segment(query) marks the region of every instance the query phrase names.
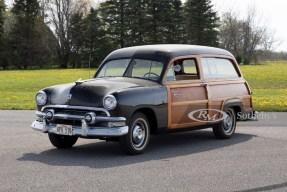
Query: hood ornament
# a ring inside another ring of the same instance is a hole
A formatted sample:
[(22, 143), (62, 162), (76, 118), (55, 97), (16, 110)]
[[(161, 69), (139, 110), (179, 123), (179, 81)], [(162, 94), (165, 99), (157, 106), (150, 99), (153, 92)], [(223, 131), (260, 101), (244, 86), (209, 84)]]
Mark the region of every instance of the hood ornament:
[(82, 81), (81, 77), (79, 80), (75, 81), (76, 85), (83, 83), (85, 81)]

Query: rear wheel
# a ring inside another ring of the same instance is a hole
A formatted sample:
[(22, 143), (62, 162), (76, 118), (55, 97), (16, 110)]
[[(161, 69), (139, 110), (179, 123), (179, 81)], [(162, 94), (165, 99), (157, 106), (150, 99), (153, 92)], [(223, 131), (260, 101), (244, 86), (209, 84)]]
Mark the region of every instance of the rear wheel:
[(60, 135), (50, 133), (48, 134), (49, 138), (49, 139), (53, 146), (54, 146), (58, 148), (71, 148), (77, 141), (78, 137), (72, 136), (66, 136)]
[(135, 155), (142, 154), (146, 149), (148, 145), (150, 138), (150, 128), (148, 120), (146, 116), (142, 113), (135, 113), (137, 114), (133, 115), (130, 121), (129, 127), (129, 131), (127, 135), (121, 137), (120, 140), (120, 144), (124, 152), (131, 155)]
[(228, 108), (224, 111), (225, 113), (225, 114), (222, 121), (218, 124), (213, 126), (213, 132), (215, 136), (219, 139), (227, 139), (232, 137), (235, 131), (236, 127), (236, 118), (234, 110), (232, 108)]

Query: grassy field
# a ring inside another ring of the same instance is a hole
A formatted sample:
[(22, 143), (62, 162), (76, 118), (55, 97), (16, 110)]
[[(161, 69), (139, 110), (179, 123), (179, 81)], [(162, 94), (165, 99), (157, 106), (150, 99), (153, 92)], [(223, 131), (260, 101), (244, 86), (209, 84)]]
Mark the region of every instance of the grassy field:
[[(89, 71), (86, 69), (74, 69), (58, 70), (35, 70), (13, 71), (0, 71), (0, 109), (35, 109), (34, 96), (42, 88), (52, 85), (66, 83), (75, 81), (80, 78), (87, 79), (89, 75)], [(275, 62), (260, 65), (242, 66), (240, 67), (245, 77), (248, 81), (253, 91), (253, 102), (256, 110), (261, 111), (287, 111), (287, 62)], [(92, 77), (95, 71), (95, 70), (90, 71)]]
[[(0, 71), (0, 109), (35, 109), (35, 104), (34, 99), (35, 95), (39, 90), (48, 86), (76, 81), (80, 78), (87, 79), (89, 75), (89, 71), (86, 69), (70, 69), (60, 70), (54, 69), (52, 70), (32, 70), (10, 71)], [(91, 70), (91, 76), (95, 75), (94, 74), (95, 70)]]
[(275, 62), (259, 65), (241, 66), (241, 69), (244, 76), (248, 81), (251, 87), (253, 94), (253, 101), (255, 110), (262, 111), (287, 111), (287, 62)]

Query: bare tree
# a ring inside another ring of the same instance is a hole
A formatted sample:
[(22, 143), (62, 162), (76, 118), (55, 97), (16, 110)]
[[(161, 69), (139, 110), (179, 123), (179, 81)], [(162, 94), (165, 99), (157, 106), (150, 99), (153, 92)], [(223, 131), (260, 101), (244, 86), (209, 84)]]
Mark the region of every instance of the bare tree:
[(59, 44), (58, 47), (58, 56), (61, 68), (67, 68), (69, 63), (72, 48), (71, 41), (71, 35), (70, 28), (72, 15), (78, 12), (83, 12), (85, 15), (88, 11), (88, 7), (91, 6), (87, 0), (41, 0), (44, 2), (46, 11), (47, 13), (47, 19), (49, 24), (51, 28), (54, 32)]
[(254, 7), (249, 9), (245, 18), (241, 20), (238, 15), (232, 11), (223, 14), (222, 24), (220, 30), (220, 38), (221, 46), (226, 49), (230, 50), (236, 57), (238, 62), (241, 63), (241, 61), (245, 64), (250, 64), (252, 60), (255, 61), (257, 60), (259, 56), (258, 54), (264, 53), (264, 51), (269, 51), (273, 49), (277, 41), (275, 37), (275, 32), (271, 33), (268, 27), (268, 21), (262, 16), (259, 18), (255, 8)]
[(239, 18), (238, 15), (231, 11), (230, 11), (223, 14), (219, 37), (220, 37), (220, 43), (222, 47), (230, 51), (235, 55), (238, 62), (241, 63), (242, 58), (241, 57), (240, 49), (242, 42), (243, 37), (242, 28), (242, 23)]

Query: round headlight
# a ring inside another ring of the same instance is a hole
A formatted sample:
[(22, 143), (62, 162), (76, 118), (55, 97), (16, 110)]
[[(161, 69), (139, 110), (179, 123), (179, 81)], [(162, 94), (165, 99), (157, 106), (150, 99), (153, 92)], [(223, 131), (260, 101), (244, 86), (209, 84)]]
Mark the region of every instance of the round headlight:
[(104, 98), (103, 103), (103, 107), (104, 105), (105, 109), (109, 110), (113, 110), (116, 106), (117, 105), (117, 101), (115, 97), (112, 95), (108, 95)]
[(47, 101), (47, 96), (45, 92), (43, 91), (41, 91), (37, 93), (35, 98), (37, 105), (45, 105)]

